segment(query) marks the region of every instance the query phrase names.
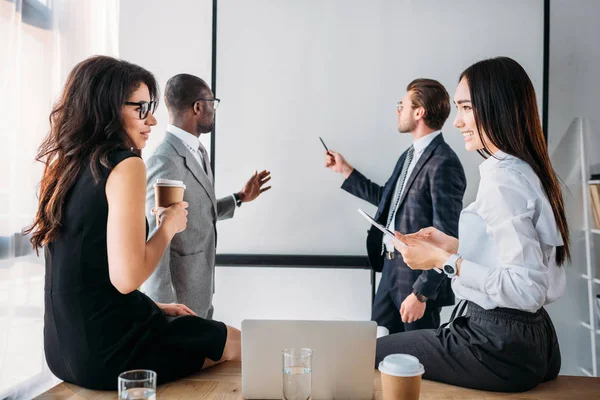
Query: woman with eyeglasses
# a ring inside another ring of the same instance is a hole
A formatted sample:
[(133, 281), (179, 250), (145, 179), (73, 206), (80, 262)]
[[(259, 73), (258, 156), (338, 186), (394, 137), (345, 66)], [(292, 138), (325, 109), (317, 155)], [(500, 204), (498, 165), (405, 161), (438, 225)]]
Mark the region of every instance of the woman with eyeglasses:
[(145, 211), (146, 180), (144, 163), (140, 156), (156, 120), (154, 114), (159, 87), (152, 74), (139, 66), (108, 57), (96, 56), (79, 63), (69, 75), (62, 95), (50, 114), (51, 130), (39, 149), (37, 160), (46, 164), (41, 183), (39, 208), (30, 231), (35, 249), (44, 248), (46, 265), (44, 342), (46, 358), (51, 371), (60, 379), (91, 389), (116, 389), (119, 372), (134, 369), (149, 369), (157, 372), (158, 382), (163, 383), (180, 378), (225, 360), (240, 359), (240, 331), (220, 322), (203, 320), (182, 304), (158, 304), (136, 289), (151, 275), (174, 235), (186, 228), (187, 203), (181, 202), (157, 211), (161, 223), (149, 239)]
[(553, 324), (543, 306), (555, 301), (564, 293), (566, 280), (563, 265), (570, 257), (569, 234), (561, 188), (551, 165), (540, 122), (534, 88), (524, 69), (513, 59), (500, 57), (479, 62), (464, 70), (453, 98), (458, 111), (454, 126), (461, 130), (467, 151), (477, 151), (486, 159), (479, 167), (481, 177), (476, 200), (461, 212), (458, 239), (446, 235), (434, 228), (427, 228), (414, 234), (404, 235), (397, 233), (396, 247), (410, 268), (421, 270), (440, 268), (452, 279), (452, 289), (461, 301), (452, 314), (450, 322), (435, 330), (424, 330), (397, 334), (378, 339), (377, 345), (377, 363), (391, 353), (406, 353), (417, 357), (425, 368), (424, 378), (481, 390), (514, 392), (528, 390), (543, 382), (557, 378), (561, 364), (559, 345)]

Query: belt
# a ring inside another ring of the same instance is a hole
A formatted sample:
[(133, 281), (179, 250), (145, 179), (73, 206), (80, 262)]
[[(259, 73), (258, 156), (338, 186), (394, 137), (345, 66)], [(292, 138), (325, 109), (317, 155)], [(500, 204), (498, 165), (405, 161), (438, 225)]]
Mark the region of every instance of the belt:
[(385, 257), (389, 260), (393, 260), (395, 257), (395, 252), (391, 252), (385, 251)]

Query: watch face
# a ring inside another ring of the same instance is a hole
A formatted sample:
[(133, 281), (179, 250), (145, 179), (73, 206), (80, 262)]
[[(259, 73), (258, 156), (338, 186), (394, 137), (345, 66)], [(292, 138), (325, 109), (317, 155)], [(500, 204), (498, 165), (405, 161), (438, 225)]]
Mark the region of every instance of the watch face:
[(444, 271), (448, 274), (454, 274), (455, 272), (455, 268), (451, 265), (447, 265), (449, 264), (445, 265), (444, 266)]

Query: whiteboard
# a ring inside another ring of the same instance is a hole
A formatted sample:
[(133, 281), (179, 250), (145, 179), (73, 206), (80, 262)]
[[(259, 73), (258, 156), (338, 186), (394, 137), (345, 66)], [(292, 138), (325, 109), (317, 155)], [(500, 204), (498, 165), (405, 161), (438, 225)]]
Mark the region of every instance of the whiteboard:
[[(541, 110), (543, 74), (543, 0), (463, 0), (451, 2), (440, 0), (338, 0), (306, 1), (228, 0), (218, 4), (217, 44), (217, 96), (222, 100), (217, 117), (215, 138), (215, 182), (217, 194), (223, 196), (239, 189), (255, 169), (272, 170), (272, 189), (254, 202), (242, 205), (233, 219), (219, 222), (218, 253), (298, 255), (364, 255), (368, 223), (356, 211), (359, 207), (373, 215), (375, 207), (341, 190), (342, 176), (324, 168), (324, 150), (317, 137), (322, 136), (329, 148), (341, 152), (352, 165), (372, 180), (383, 185), (389, 177), (399, 156), (412, 142), (410, 135), (397, 133), (396, 104), (402, 97), (409, 82), (420, 77), (437, 79), (446, 87), (452, 99), (460, 73), (475, 61), (496, 56), (509, 56), (521, 63), (533, 81)], [(474, 200), (479, 180), (478, 165), (482, 160), (478, 154), (465, 152), (462, 136), (452, 125), (456, 112), (454, 108), (443, 129), (445, 139), (463, 162), (468, 184), (463, 206)]]

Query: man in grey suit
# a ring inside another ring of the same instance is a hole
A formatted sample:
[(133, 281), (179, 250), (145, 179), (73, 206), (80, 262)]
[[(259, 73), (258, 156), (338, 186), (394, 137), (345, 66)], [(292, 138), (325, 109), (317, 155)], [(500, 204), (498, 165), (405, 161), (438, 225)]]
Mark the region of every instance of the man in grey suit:
[(166, 85), (164, 97), (169, 114), (169, 123), (165, 139), (147, 161), (147, 187), (146, 212), (152, 233), (156, 227), (156, 218), (152, 213), (155, 203), (154, 183), (160, 178), (183, 181), (186, 186), (184, 200), (189, 203), (187, 229), (174, 237), (153, 274), (142, 286), (142, 291), (157, 302), (185, 304), (201, 317), (211, 319), (213, 312), (212, 299), (214, 291), (214, 279), (216, 244), (216, 221), (233, 217), (235, 211), (242, 203), (252, 201), (271, 187), (263, 187), (270, 179), (270, 171), (255, 172), (240, 192), (218, 199), (215, 195), (211, 165), (206, 150), (199, 140), (201, 134), (211, 132), (214, 124), (215, 111), (219, 103), (206, 83), (198, 77), (187, 74), (180, 74), (170, 78)]

